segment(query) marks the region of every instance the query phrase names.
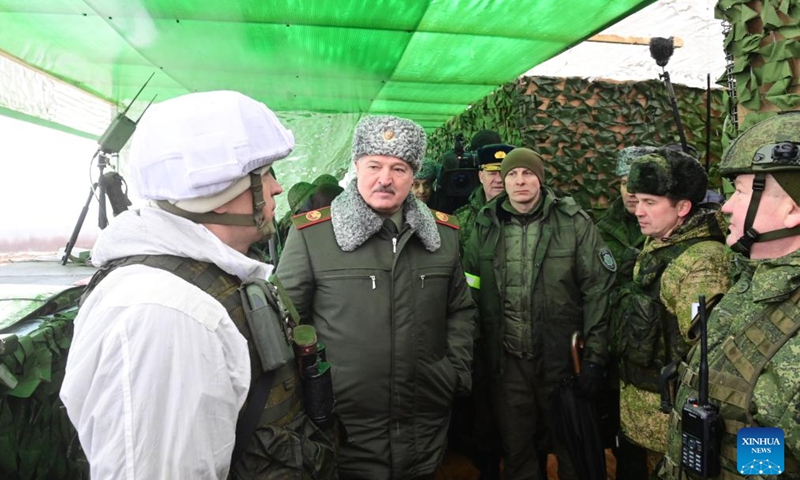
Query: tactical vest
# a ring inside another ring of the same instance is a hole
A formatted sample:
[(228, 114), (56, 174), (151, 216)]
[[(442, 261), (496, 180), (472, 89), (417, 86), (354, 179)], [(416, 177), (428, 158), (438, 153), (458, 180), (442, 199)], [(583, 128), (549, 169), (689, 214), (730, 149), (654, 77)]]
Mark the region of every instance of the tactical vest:
[(670, 264), (694, 244), (710, 240), (707, 238), (692, 238), (654, 251), (641, 258), (639, 269), (635, 275), (633, 282), (619, 288), (610, 310), (611, 353), (621, 359), (620, 373), (622, 380), (639, 388), (652, 392), (659, 392), (659, 380), (661, 369), (673, 361), (686, 355), (690, 347), (681, 334), (677, 318), (665, 308), (660, 299), (661, 281), (664, 272)]
[[(229, 479), (285, 479), (296, 480), (336, 478), (336, 447), (335, 432), (322, 432), (304, 413), (301, 383), (295, 362), (289, 363), (271, 372), (273, 376), (266, 403), (251, 439), (243, 443), (243, 453), (231, 467)], [(254, 332), (248, 324), (240, 290), (242, 283), (237, 276), (228, 274), (215, 265), (191, 259), (167, 255), (139, 255), (116, 260), (99, 270), (92, 278), (83, 297), (85, 299), (98, 283), (116, 268), (139, 264), (165, 270), (198, 287), (221, 303), (239, 331), (247, 341), (251, 367), (250, 392), (265, 371), (258, 351), (266, 346), (259, 344), (259, 332)], [(283, 290), (264, 282), (262, 288), (268, 301), (270, 313), (276, 316), (271, 321), (279, 321), (291, 312), (296, 317), (290, 301)], [(240, 422), (252, 397), (249, 396), (239, 415)]]
[[(800, 288), (787, 300), (776, 306), (765, 309), (735, 335), (727, 337), (719, 348), (724, 354), (709, 362), (709, 400), (720, 406), (720, 413), (724, 421), (724, 432), (722, 440), (721, 456), (728, 461), (723, 463), (723, 470), (719, 478), (725, 480), (746, 478), (736, 473), (737, 457), (737, 431), (743, 427), (759, 426), (755, 421), (751, 412), (753, 394), (761, 373), (774, 356), (800, 329)], [(698, 370), (684, 362), (681, 366), (681, 394), (670, 418), (668, 456), (664, 464), (666, 478), (678, 478), (680, 458), (681, 425), (681, 411), (686, 398), (699, 398)], [(798, 473), (798, 465), (788, 454), (785, 458), (785, 471)], [(734, 470), (724, 468), (729, 461)]]

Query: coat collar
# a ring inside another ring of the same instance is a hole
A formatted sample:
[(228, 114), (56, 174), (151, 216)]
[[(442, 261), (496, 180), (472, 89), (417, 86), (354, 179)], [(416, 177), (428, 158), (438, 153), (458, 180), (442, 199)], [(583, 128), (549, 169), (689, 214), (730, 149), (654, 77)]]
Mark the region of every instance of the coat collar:
[[(353, 180), (342, 193), (336, 197), (331, 205), (331, 219), (335, 238), (337, 243), (342, 250), (347, 252), (354, 251), (382, 229), (384, 218), (377, 214), (365, 201), (358, 191), (355, 180)], [(409, 226), (428, 251), (433, 252), (439, 249), (441, 240), (435, 220), (429, 208), (410, 193), (402, 206), (405, 225)]]

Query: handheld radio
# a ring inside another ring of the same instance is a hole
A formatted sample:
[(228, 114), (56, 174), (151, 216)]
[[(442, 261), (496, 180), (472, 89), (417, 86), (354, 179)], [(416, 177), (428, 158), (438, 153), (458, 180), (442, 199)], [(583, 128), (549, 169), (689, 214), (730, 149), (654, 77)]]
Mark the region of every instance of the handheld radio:
[(699, 310), (701, 329), (701, 352), (699, 370), (699, 399), (689, 398), (682, 410), (682, 441), (681, 464), (683, 468), (701, 477), (706, 478), (717, 476), (720, 472), (720, 460), (722, 425), (717, 406), (710, 404), (708, 400), (708, 381), (709, 383), (707, 352), (708, 345), (707, 334), (707, 317), (705, 296), (701, 295), (699, 299)]

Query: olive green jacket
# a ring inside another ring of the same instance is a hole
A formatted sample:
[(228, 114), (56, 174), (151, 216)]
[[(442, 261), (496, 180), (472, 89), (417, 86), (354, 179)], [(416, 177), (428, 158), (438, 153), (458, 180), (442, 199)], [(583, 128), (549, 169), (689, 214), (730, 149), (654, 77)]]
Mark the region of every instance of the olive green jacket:
[(626, 211), (622, 198), (620, 197), (608, 208), (596, 222), (596, 226), (608, 247), (616, 260), (618, 267), (616, 276), (618, 284), (632, 280), (634, 267), (637, 256), (644, 244), (645, 237), (641, 232), (637, 218)]
[[(531, 247), (533, 267), (528, 272), (533, 292), (529, 309), (533, 326), (531, 330), (534, 360), (538, 360), (541, 367), (541, 378), (551, 386), (573, 372), (570, 356), (571, 334), (577, 330), (582, 331), (585, 341), (584, 359), (603, 365), (607, 356), (607, 323), (604, 315), (607, 305), (608, 294), (613, 285), (615, 264), (609, 251), (589, 217), (571, 197), (557, 198), (549, 188), (543, 188), (544, 197), (540, 220), (541, 230), (537, 244)], [(504, 324), (503, 300), (506, 293), (506, 265), (503, 224), (511, 214), (500, 207), (507, 196), (504, 192), (491, 201), (479, 212), (474, 230), (467, 244), (464, 261), (469, 283), (479, 306), (479, 326), (489, 370), (495, 381), (502, 377), (505, 352), (502, 345)]]
[(469, 394), (471, 383), (472, 340), (476, 310), (465, 282), (458, 252), (458, 229), (449, 216), (437, 211), (435, 215), (411, 194), (404, 204), (404, 227), (394, 234), (385, 220), (377, 216), (365, 203), (352, 184), (329, 207), (295, 219), (277, 273), (303, 320), (316, 326), (320, 341), (327, 346), (327, 358), (331, 365), (338, 412), (350, 439), (340, 447), (340, 471), (343, 477), (401, 480), (433, 472), (444, 456), (452, 401), (456, 394)]

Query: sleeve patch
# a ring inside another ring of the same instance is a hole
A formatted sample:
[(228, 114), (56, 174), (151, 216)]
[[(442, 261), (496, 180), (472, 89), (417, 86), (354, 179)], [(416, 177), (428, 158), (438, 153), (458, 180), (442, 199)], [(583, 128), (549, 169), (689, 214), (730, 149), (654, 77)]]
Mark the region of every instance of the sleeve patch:
[(608, 270), (612, 272), (617, 272), (617, 265), (614, 257), (608, 247), (603, 247), (598, 251), (598, 255), (603, 266)]

